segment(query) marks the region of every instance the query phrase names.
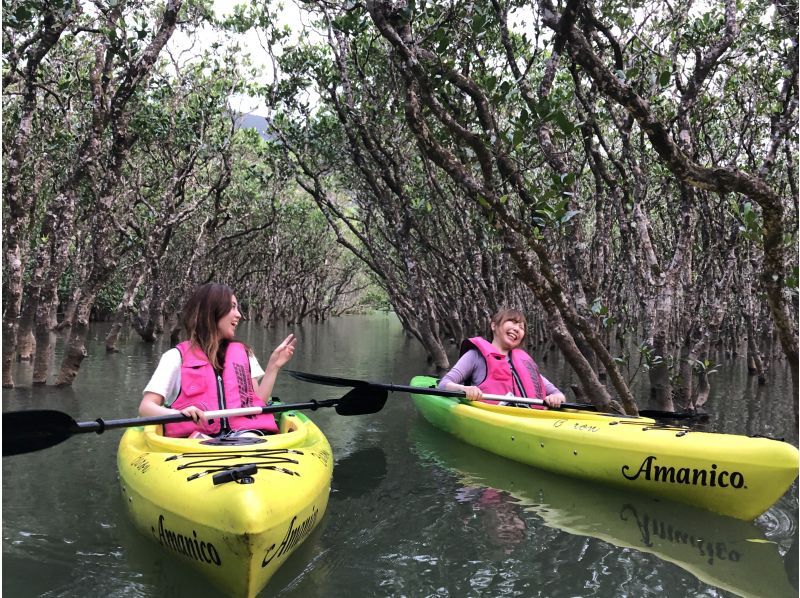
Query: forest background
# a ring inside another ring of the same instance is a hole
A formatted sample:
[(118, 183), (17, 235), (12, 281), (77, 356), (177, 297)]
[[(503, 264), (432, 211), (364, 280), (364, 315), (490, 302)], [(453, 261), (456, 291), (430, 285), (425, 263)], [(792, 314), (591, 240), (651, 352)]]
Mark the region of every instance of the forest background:
[[(700, 407), (709, 395), (709, 377), (719, 360), (745, 352), (750, 372), (763, 383), (773, 362), (785, 359), (798, 394), (798, 206), (797, 201), (798, 7), (796, 1), (634, 1), (309, 1), (297, 5), (303, 18), (288, 28), (277, 2), (253, 1), (219, 16), (209, 0), (7, 0), (3, 6), (3, 387), (12, 387), (14, 359), (33, 360), (33, 384), (70, 385), (79, 373), (91, 320), (113, 320), (106, 350), (114, 352), (122, 327), (133, 326), (144, 342), (178, 334), (177, 313), (191, 288), (212, 279), (232, 285), (247, 317), (264, 323), (318, 321), (354, 310), (390, 308), (439, 369), (447, 368), (450, 344), (485, 331), (489, 316), (502, 305), (522, 308), (529, 317), (528, 349), (556, 346), (576, 374), (575, 394), (604, 408), (638, 409), (630, 384), (637, 375), (647, 375), (651, 397), (665, 409)], [(257, 98), (266, 108), (261, 132), (243, 126), (236, 98)], [(254, 61), (236, 43), (244, 35), (257, 35), (263, 50)], [(64, 356), (55, 378), (50, 378), (56, 334), (64, 335)]]

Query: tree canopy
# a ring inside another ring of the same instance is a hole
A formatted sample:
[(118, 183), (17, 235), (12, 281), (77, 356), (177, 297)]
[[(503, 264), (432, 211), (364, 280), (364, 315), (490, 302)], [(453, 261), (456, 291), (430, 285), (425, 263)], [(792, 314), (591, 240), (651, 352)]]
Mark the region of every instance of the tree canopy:
[[(374, 297), (377, 284), (407, 331), (424, 345), (436, 367), (448, 367), (448, 343), (485, 332), (488, 317), (502, 305), (518, 306), (529, 313), (531, 346), (555, 343), (578, 376), (578, 391), (602, 407), (637, 411), (630, 378), (645, 368), (654, 397), (667, 408), (699, 406), (707, 397), (715, 351), (746, 349), (751, 368), (763, 379), (777, 345), (798, 385), (797, 132), (798, 72), (797, 6), (786, 2), (634, 2), (600, 1), (305, 2), (302, 30), (289, 32), (271, 3), (246, 4), (218, 20), (202, 2), (43, 4), (12, 1), (4, 25), (4, 276), (4, 332), (16, 341), (4, 346), (4, 384), (12, 383), (7, 363), (35, 335), (37, 353), (52, 328), (59, 305), (72, 304), (70, 352), (58, 382), (70, 383), (82, 358), (82, 335), (93, 310), (110, 287), (121, 314), (132, 313), (144, 339), (159, 335), (190, 287), (209, 278), (225, 279), (241, 290), (253, 318), (323, 318)], [(259, 33), (275, 80), (256, 85), (252, 66), (238, 53), (211, 46), (187, 59), (165, 43), (176, 27), (190, 35), (202, 26)], [(261, 96), (268, 107), (267, 139), (237, 128), (229, 98), (241, 93)]]

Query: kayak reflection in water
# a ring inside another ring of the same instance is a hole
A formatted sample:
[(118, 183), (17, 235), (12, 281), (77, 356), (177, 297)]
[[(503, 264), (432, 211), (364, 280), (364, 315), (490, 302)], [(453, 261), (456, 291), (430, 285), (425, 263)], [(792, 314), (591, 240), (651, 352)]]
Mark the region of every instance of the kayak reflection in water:
[(165, 425), (164, 435), (174, 437), (219, 436), (234, 433), (278, 433), (278, 427), (272, 414), (234, 417), (208, 421), (204, 411), (264, 406), (269, 399), (279, 370), (292, 358), (297, 341), (293, 334), (288, 335), (273, 351), (264, 371), (248, 345), (235, 340), (236, 328), (242, 317), (237, 300), (231, 288), (224, 284), (208, 283), (199, 287), (187, 302), (182, 313), (182, 323), (187, 339), (163, 354), (156, 370), (144, 391), (139, 410), (141, 416), (173, 415), (179, 412), (191, 418), (191, 421)]
[(506, 554), (511, 554), (515, 546), (525, 541), (527, 526), (520, 512), (521, 508), (515, 500), (506, 493), (489, 487), (464, 486), (456, 494), (456, 499), (463, 503), (471, 503), (473, 510), (483, 514), (486, 520), (486, 536), (497, 546), (502, 547)]
[[(468, 400), (482, 400), (483, 393), (542, 399), (549, 407), (558, 408), (565, 400), (564, 394), (540, 373), (538, 366), (531, 356), (520, 348), (526, 334), (526, 320), (523, 313), (515, 309), (501, 309), (491, 319), (492, 342), (478, 336), (462, 341), (460, 359), (441, 380), (438, 388), (465, 392)], [(544, 408), (532, 404), (531, 408)], [(486, 399), (487, 403), (498, 403)]]

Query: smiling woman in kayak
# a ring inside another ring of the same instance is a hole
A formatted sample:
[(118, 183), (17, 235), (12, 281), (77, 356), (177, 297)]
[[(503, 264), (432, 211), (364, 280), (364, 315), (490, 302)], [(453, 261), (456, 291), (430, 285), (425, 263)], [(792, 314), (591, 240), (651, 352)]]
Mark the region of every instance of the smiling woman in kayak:
[(277, 433), (278, 429), (272, 414), (227, 418), (211, 422), (206, 421), (204, 412), (210, 410), (262, 406), (269, 400), (278, 372), (292, 357), (296, 344), (295, 336), (291, 334), (272, 352), (265, 371), (261, 367), (248, 346), (234, 340), (236, 328), (241, 318), (237, 300), (231, 288), (224, 284), (208, 283), (199, 288), (185, 305), (182, 315), (182, 323), (188, 339), (164, 353), (156, 370), (144, 391), (139, 410), (141, 416), (171, 415), (179, 412), (191, 417), (191, 421), (165, 425), (165, 436), (183, 437), (199, 434), (218, 436), (237, 431), (254, 430)]
[[(502, 309), (492, 317), (491, 326), (493, 337), (491, 342), (481, 337), (473, 337), (462, 342), (460, 359), (440, 381), (439, 389), (465, 391), (467, 400), (482, 400), (483, 393), (543, 399), (548, 406), (558, 408), (565, 400), (565, 396), (556, 387), (540, 374), (538, 366), (529, 354), (519, 348), (526, 333), (526, 321), (522, 312), (514, 309)], [(486, 403), (498, 403), (486, 399)]]

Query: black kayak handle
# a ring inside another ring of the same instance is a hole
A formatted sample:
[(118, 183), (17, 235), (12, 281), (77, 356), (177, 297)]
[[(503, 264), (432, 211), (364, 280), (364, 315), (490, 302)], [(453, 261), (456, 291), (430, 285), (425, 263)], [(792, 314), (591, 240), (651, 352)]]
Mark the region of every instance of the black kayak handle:
[(234, 481), (247, 484), (251, 483), (255, 480), (251, 477), (257, 473), (257, 464), (246, 464), (238, 467), (231, 468), (213, 475), (212, 480), (215, 486)]

